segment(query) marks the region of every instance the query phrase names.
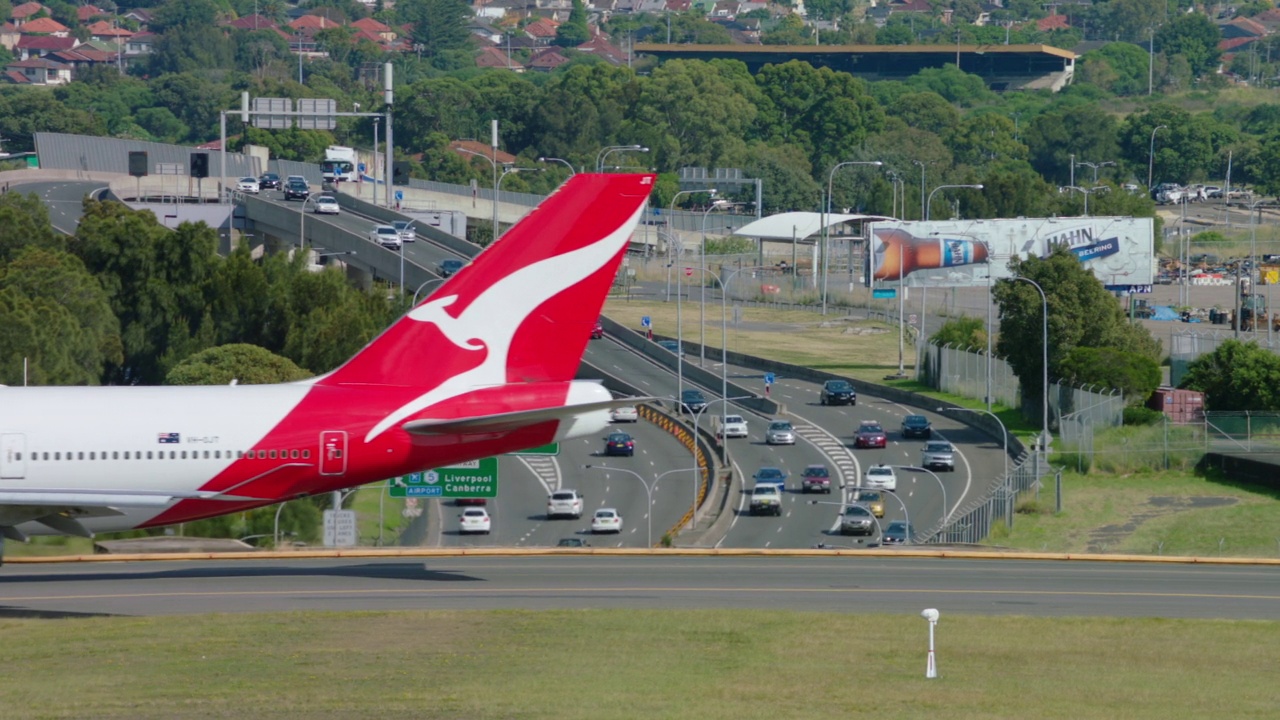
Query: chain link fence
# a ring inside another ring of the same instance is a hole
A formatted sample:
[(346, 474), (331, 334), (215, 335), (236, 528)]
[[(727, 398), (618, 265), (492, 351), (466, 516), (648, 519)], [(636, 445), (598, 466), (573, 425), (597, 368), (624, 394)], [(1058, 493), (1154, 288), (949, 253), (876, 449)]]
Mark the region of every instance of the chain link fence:
[[(940, 521), (923, 536), (925, 544), (976, 544), (988, 538), (995, 523), (1004, 522), (1007, 528), (1012, 528), (1018, 504), (1032, 495), (1038, 502), (1043, 485), (1042, 481), (1051, 471), (1055, 478), (1055, 488), (1060, 488), (1062, 470), (1050, 467), (1037, 452), (1023, 456), (1005, 479), (1001, 478), (981, 497), (956, 510)], [(1057, 511), (1061, 511), (1061, 493), (1055, 489), (1055, 503)]]
[(1170, 338), (1170, 384), (1176, 388), (1187, 373), (1190, 364), (1201, 356), (1215, 352), (1221, 344), (1228, 340), (1237, 339), (1244, 342), (1255, 341), (1259, 346), (1267, 349), (1274, 353), (1280, 354), (1280, 334), (1270, 334), (1266, 335), (1247, 333), (1238, 338), (1233, 331), (1210, 331), (1208, 332), (1186, 332), (1173, 334)]
[(1094, 426), (1086, 422), (1070, 422), (1064, 417), (1060, 458), (1064, 463), (1080, 472), (1095, 469), (1104, 472), (1125, 473), (1154, 468), (1188, 470), (1195, 467), (1207, 452), (1280, 452), (1280, 412), (1243, 412), (1207, 411), (1193, 423), (1175, 423), (1165, 416), (1158, 424), (1142, 426), (1127, 426), (1103, 436), (1094, 435)]

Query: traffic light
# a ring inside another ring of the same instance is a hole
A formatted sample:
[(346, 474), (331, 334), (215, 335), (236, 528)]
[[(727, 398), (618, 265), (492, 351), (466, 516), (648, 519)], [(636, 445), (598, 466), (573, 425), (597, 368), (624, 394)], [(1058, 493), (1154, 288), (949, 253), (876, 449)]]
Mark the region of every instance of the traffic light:
[(209, 175), (209, 153), (190, 153), (190, 176), (199, 179), (207, 178)]

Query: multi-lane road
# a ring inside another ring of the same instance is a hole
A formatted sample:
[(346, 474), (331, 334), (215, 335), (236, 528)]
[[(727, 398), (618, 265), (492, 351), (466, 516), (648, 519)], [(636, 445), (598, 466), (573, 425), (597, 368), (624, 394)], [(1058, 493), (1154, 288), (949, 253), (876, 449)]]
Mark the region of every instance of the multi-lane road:
[[(836, 521), (842, 504), (869, 466), (880, 463), (898, 466), (899, 490), (886, 496), (882, 527), (896, 519), (908, 519), (918, 531), (926, 531), (985, 489), (1004, 467), (999, 443), (969, 427), (927, 412), (938, 435), (953, 442), (958, 449), (956, 472), (933, 474), (902, 469), (917, 464), (922, 440), (903, 441), (897, 431), (904, 415), (921, 411), (863, 395), (855, 407), (825, 407), (818, 404), (818, 384), (780, 376), (771, 396), (784, 404), (799, 437), (795, 446), (768, 446), (763, 441), (768, 418), (735, 407), (749, 421), (751, 437), (729, 440), (731, 470), (742, 482), (726, 507), (732, 518), (716, 526), (723, 534), (702, 540), (720, 547), (796, 548), (855, 545), (853, 539), (840, 537)], [(503, 458), (500, 464), (500, 497), (489, 505), (494, 527), (489, 536), (458, 535), (457, 506), (433, 503), (428, 542), (445, 546), (544, 546), (587, 533), (591, 512), (600, 507), (616, 507), (625, 520), (623, 533), (588, 540), (597, 546), (643, 547), (649, 544), (649, 524), (655, 542), (691, 507), (696, 489), (691, 453), (664, 432), (644, 421), (620, 428), (636, 436), (637, 449), (635, 457), (602, 458), (603, 437), (566, 442), (557, 458)], [(583, 360), (598, 371), (614, 375), (651, 397), (674, 398), (682, 386), (671, 371), (606, 338), (590, 343)], [(21, 192), (34, 192), (50, 206), (57, 228), (72, 233), (80, 212), (80, 198), (100, 188), (102, 183), (49, 182), (20, 185)], [(746, 496), (755, 470), (764, 465), (781, 467), (790, 475), (782, 517), (752, 517), (746, 511)], [(579, 521), (545, 519), (546, 494), (557, 489), (578, 489), (586, 495), (586, 511)], [(404, 246), (405, 261), (432, 272), (440, 260), (458, 256), (422, 238)], [(862, 420), (879, 420), (890, 435), (886, 449), (852, 450), (852, 433)], [(800, 472), (809, 464), (825, 464), (833, 475), (832, 495), (802, 495), (799, 490)], [(372, 220), (345, 212), (337, 216), (306, 214), (305, 223), (329, 223), (364, 237), (375, 224)], [(764, 394), (761, 372), (732, 365), (727, 371), (736, 384)], [(718, 387), (702, 388), (712, 403), (699, 422), (706, 424), (721, 411)], [(285, 201), (278, 191), (264, 191), (259, 198), (301, 211), (304, 203)], [(389, 252), (371, 243), (371, 251)], [(587, 464), (621, 469), (586, 468)]]

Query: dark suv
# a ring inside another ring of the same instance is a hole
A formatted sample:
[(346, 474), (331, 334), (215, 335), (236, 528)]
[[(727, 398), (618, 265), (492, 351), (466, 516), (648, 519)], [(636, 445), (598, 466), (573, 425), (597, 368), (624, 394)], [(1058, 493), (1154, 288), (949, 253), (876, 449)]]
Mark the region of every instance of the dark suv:
[(706, 399), (701, 391), (694, 389), (682, 391), (681, 398), (680, 409), (682, 413), (695, 414), (702, 411), (707, 405)]
[(901, 431), (902, 438), (920, 438), (929, 439), (931, 436), (931, 423), (925, 416), (919, 415), (908, 415), (902, 420)]
[(848, 381), (842, 380), (829, 380), (824, 383), (820, 396), (820, 405), (856, 405), (856, 391)]
[(280, 177), (275, 173), (268, 172), (259, 177), (259, 185), (261, 189), (280, 189)]
[(284, 187), (284, 200), (300, 199), (306, 200), (310, 193), (308, 184), (304, 181), (297, 180), (293, 180), (286, 183)]

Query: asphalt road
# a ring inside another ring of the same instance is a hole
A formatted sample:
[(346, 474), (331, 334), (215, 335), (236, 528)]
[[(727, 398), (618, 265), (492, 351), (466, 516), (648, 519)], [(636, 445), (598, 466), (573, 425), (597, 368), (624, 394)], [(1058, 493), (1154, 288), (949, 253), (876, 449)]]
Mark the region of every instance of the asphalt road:
[(10, 192), (20, 192), (24, 194), (35, 194), (48, 208), (52, 224), (60, 231), (69, 235), (74, 234), (82, 214), (82, 204), (84, 196), (107, 187), (103, 182), (86, 182), (54, 181), (17, 184), (11, 185)]
[(302, 609), (336, 611), (418, 609), (780, 609), (825, 612), (898, 613), (938, 607), (944, 620), (948, 614), (1256, 619), (1280, 619), (1280, 584), (1272, 567), (1075, 562), (1004, 561), (913, 558), (832, 557), (828, 558), (740, 557), (433, 557), (424, 562), (407, 559), (144, 563), (9, 566), (0, 571), (0, 617), (55, 617), (71, 615), (175, 615), (217, 612), (276, 612)]

